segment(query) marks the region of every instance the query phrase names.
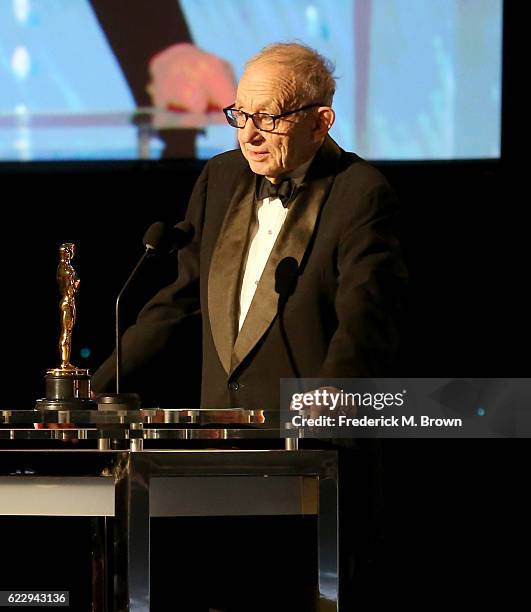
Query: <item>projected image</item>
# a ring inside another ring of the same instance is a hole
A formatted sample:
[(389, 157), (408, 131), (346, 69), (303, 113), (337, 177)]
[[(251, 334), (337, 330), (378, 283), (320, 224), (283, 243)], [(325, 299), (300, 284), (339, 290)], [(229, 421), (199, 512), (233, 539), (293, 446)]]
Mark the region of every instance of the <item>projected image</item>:
[(220, 109), (234, 101), (235, 87), (246, 60), (269, 42), (300, 40), (335, 62), (338, 83), (334, 106), (338, 117), (331, 134), (341, 146), (370, 159), (402, 160), (488, 158), (500, 157), (500, 135), (502, 0), (334, 0), (332, 10), (330, 0), (270, 0), (266, 4), (248, 0), (156, 0), (2, 0), (0, 7), (0, 160), (113, 159), (207, 157), (236, 146), (234, 130), (227, 126)]

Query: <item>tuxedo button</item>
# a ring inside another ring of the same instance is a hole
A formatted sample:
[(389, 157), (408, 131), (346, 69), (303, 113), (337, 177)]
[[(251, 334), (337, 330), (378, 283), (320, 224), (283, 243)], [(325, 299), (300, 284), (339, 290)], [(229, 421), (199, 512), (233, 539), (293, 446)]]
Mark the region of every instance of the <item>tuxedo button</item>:
[(229, 386), (232, 390), (236, 391), (238, 390), (240, 386), (238, 382), (236, 381), (232, 381), (229, 385)]

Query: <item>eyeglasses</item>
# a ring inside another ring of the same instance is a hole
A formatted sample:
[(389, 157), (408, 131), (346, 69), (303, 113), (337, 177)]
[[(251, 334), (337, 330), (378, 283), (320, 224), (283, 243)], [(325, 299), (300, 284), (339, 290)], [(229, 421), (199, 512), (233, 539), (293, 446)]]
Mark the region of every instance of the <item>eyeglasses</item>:
[(295, 113), (312, 108), (325, 105), (318, 103), (313, 103), (294, 110), (288, 111), (275, 115), (261, 112), (253, 113), (248, 113), (242, 110), (236, 109), (232, 105), (223, 109), (228, 123), (235, 128), (244, 129), (248, 119), (251, 118), (255, 127), (259, 130), (269, 132), (275, 129), (277, 120)]

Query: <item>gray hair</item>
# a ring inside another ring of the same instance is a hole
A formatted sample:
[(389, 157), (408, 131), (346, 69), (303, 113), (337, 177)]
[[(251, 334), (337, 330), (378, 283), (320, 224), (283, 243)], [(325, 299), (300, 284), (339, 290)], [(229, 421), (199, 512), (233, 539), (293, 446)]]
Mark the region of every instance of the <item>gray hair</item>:
[(300, 43), (274, 43), (265, 47), (248, 61), (245, 66), (246, 69), (255, 64), (263, 62), (274, 63), (283, 67), (290, 71), (294, 80), (297, 102), (304, 103), (320, 103), (328, 106), (332, 104), (336, 86), (336, 81), (333, 74), (335, 67), (333, 63), (313, 49)]

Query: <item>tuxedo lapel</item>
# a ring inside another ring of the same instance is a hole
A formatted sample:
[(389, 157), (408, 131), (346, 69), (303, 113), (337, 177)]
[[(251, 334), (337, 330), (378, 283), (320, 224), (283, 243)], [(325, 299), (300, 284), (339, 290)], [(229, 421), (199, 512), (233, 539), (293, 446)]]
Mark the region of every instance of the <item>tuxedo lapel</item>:
[(256, 175), (246, 168), (239, 181), (226, 213), (211, 260), (208, 281), (208, 311), (213, 340), (221, 362), (226, 372), (230, 372), (231, 355), (236, 337), (239, 297), (237, 293), (240, 286), (240, 277), (249, 229), (252, 220), (256, 181)]
[[(267, 330), (277, 315), (278, 305), (278, 294), (275, 288), (275, 273), (280, 262), (287, 257), (294, 258), (300, 266), (317, 221), (319, 213), (332, 185), (335, 175), (333, 171), (340, 155), (341, 151), (332, 139), (328, 138), (317, 154), (309, 171), (308, 176), (290, 205), (290, 209), (272, 251), (258, 285), (244, 323), (236, 339), (230, 363), (230, 373), (232, 373), (249, 353)], [(246, 237), (248, 232), (242, 230)], [(239, 258), (237, 265), (242, 264)]]

